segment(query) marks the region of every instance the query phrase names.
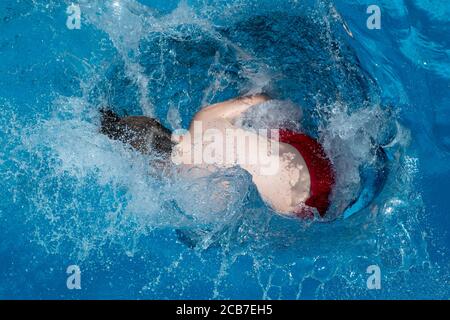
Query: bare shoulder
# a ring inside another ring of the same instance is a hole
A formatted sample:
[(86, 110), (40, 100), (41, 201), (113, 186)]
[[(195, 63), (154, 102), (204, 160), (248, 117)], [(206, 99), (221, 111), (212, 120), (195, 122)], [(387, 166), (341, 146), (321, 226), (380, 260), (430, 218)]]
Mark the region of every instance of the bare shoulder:
[(247, 110), (251, 107), (262, 103), (271, 100), (270, 96), (263, 94), (252, 95), (244, 96), (229, 100), (206, 107), (197, 113), (195, 120), (200, 120), (216, 118), (234, 118), (238, 116)]

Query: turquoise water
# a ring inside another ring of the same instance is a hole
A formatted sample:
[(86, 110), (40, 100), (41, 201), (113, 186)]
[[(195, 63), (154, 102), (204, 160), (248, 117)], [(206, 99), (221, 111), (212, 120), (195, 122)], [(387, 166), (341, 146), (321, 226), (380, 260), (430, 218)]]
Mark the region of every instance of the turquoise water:
[[(450, 131), (448, 102), (450, 98), (450, 6), (443, 1), (376, 1), (381, 10), (381, 30), (368, 30), (366, 9), (373, 1), (264, 1), (212, 1), (164, 1), (154, 0), (80, 1), (81, 29), (72, 30), (66, 27), (68, 1), (5, 0), (0, 3), (0, 107), (0, 187), (3, 193), (0, 208), (0, 298), (29, 298), (234, 299), (352, 299), (449, 298), (450, 265), (449, 206), (446, 202), (450, 183)], [(300, 107), (304, 115), (295, 124), (322, 142), (336, 166), (338, 188), (333, 197), (332, 221), (310, 223), (280, 217), (265, 206), (246, 172), (234, 169), (200, 181), (175, 181), (154, 179), (146, 158), (98, 134), (99, 108), (107, 105), (122, 114), (143, 114), (155, 117), (171, 129), (186, 128), (194, 115), (202, 106), (251, 92), (268, 92), (278, 99), (292, 101), (275, 122), (294, 119)], [(371, 190), (376, 195), (346, 220), (339, 213), (365, 190)], [(378, 167), (375, 147), (382, 145), (388, 158), (383, 175), (374, 185), (369, 169)], [(81, 271), (81, 290), (68, 290), (66, 268), (77, 264)], [(381, 269), (381, 290), (368, 290), (366, 269), (375, 264)], [(217, 212), (213, 197), (217, 196), (227, 204), (225, 211)], [(219, 187), (225, 180), (232, 186), (226, 193)], [(191, 235), (189, 241), (181, 235)]]

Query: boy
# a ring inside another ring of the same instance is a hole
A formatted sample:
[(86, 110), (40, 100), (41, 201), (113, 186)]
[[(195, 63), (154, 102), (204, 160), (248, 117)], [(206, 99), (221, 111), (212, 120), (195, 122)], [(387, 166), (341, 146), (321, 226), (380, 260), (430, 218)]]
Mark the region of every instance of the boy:
[[(188, 131), (181, 135), (174, 135), (154, 119), (141, 116), (120, 118), (110, 111), (102, 111), (101, 132), (113, 139), (127, 143), (137, 150), (143, 153), (157, 152), (166, 164), (170, 163), (180, 168), (182, 172), (188, 172), (191, 167), (199, 168), (206, 174), (220, 168), (240, 166), (250, 174), (261, 196), (273, 209), (281, 214), (306, 218), (312, 218), (316, 209), (320, 216), (325, 215), (330, 205), (330, 197), (334, 183), (335, 176), (333, 168), (321, 145), (313, 139), (303, 134), (283, 129), (278, 130), (267, 136), (238, 127), (235, 123), (240, 116), (253, 107), (270, 100), (269, 96), (259, 95), (243, 97), (212, 105), (203, 109), (196, 114)], [(264, 148), (264, 144), (269, 145), (271, 148)]]

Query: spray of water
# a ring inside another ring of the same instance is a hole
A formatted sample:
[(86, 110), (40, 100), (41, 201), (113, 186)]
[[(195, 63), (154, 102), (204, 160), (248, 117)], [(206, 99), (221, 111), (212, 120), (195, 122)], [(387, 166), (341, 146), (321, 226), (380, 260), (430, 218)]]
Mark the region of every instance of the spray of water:
[[(390, 175), (382, 192), (366, 209), (351, 219), (324, 224), (284, 218), (271, 211), (261, 200), (247, 173), (237, 168), (193, 181), (159, 177), (149, 158), (116, 141), (112, 141), (98, 132), (100, 105), (113, 101), (120, 92), (111, 90), (108, 97), (97, 89), (129, 81), (137, 93), (135, 100), (142, 114), (158, 117), (173, 129), (185, 126), (186, 119), (204, 105), (232, 94), (276, 89), (286, 74), (298, 72), (267, 65), (266, 58), (258, 56), (258, 50), (233, 39), (233, 24), (241, 12), (247, 12), (243, 2), (227, 5), (217, 4), (194, 8), (182, 1), (174, 11), (165, 16), (133, 0), (109, 1), (79, 1), (89, 26), (106, 34), (118, 56), (108, 67), (92, 66), (87, 68), (81, 97), (58, 97), (52, 105), (53, 113), (48, 117), (37, 118), (32, 123), (16, 120), (13, 110), (2, 118), (0, 138), (7, 147), (0, 152), (1, 181), (13, 203), (23, 201), (26, 205), (24, 218), (32, 227), (31, 239), (49, 254), (68, 254), (87, 263), (92, 256), (99, 257), (99, 264), (114, 265), (112, 259), (102, 260), (102, 253), (111, 247), (119, 247), (130, 258), (144, 257), (140, 260), (146, 267), (138, 295), (149, 297), (184, 297), (200, 280), (209, 291), (205, 295), (212, 298), (234, 297), (233, 288), (244, 282), (248, 283), (250, 297), (271, 298), (334, 297), (366, 297), (371, 294), (364, 290), (365, 268), (373, 263), (383, 265), (388, 278), (404, 277), (411, 268), (422, 268), (427, 256), (422, 234), (416, 229), (423, 205), (419, 193), (413, 190), (418, 163), (413, 154), (408, 154), (408, 131), (399, 124), (395, 134), (386, 141), (391, 115), (372, 100), (356, 108), (339, 96), (347, 94), (343, 88), (330, 103), (321, 92), (296, 97), (296, 90), (292, 91), (294, 102), (288, 97), (262, 105), (240, 120), (242, 126), (285, 126), (311, 133), (311, 127), (315, 127), (315, 136), (322, 141), (337, 170), (337, 192), (332, 196), (336, 212), (340, 212), (357, 196), (362, 184), (360, 168), (374, 161), (373, 146), (385, 145), (390, 157)], [(334, 57), (333, 65), (342, 72), (363, 72), (356, 66), (349, 71), (336, 47), (332, 27), (338, 16), (328, 15), (329, 5), (318, 5), (310, 19), (319, 18), (326, 31), (320, 35), (330, 47), (321, 48)], [(196, 72), (208, 78), (203, 83)], [(204, 60), (207, 66), (195, 67)], [(275, 108), (284, 110), (275, 116)], [(0, 217), (5, 215), (6, 209), (1, 209)], [(255, 4), (249, 0), (247, 4), (250, 8)], [(313, 112), (308, 104), (315, 103)]]

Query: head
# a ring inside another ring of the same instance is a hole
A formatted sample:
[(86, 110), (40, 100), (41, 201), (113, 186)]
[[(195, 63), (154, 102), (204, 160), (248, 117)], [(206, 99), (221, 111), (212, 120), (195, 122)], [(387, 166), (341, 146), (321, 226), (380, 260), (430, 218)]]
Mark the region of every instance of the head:
[(155, 119), (143, 116), (136, 116), (120, 118), (117, 114), (109, 110), (101, 110), (101, 127), (100, 132), (106, 135), (112, 139), (121, 141), (130, 145), (135, 149), (144, 154), (155, 154), (165, 160), (170, 159), (174, 145), (172, 141), (172, 136), (171, 131), (163, 126)]

